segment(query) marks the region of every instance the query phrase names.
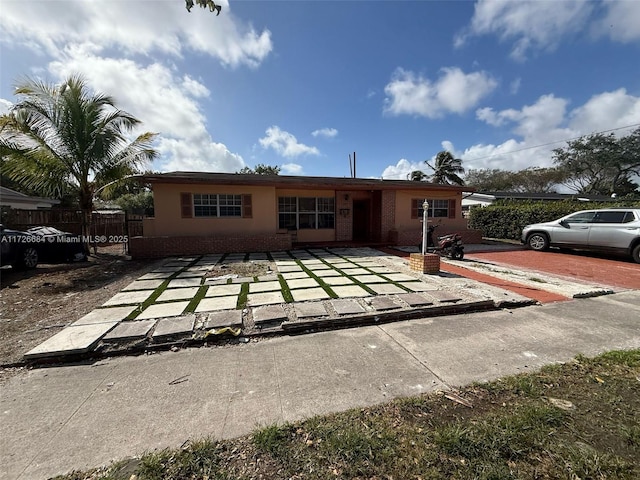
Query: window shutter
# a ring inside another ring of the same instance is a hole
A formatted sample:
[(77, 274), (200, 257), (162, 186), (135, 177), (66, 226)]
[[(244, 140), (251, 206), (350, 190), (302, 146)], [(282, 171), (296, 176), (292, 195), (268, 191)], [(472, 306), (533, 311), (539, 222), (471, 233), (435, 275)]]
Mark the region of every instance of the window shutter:
[(412, 199), (411, 202), (411, 219), (415, 219), (419, 217), (418, 213), (419, 207), (419, 200), (417, 199)]
[(242, 217), (245, 218), (252, 218), (252, 195), (250, 194), (244, 194), (246, 195), (242, 195)]
[(448, 218), (452, 219), (456, 217), (456, 200), (454, 199), (450, 199), (449, 202), (449, 214)]
[(181, 205), (181, 218), (192, 218), (193, 214), (192, 201), (192, 197), (191, 193), (180, 193)]

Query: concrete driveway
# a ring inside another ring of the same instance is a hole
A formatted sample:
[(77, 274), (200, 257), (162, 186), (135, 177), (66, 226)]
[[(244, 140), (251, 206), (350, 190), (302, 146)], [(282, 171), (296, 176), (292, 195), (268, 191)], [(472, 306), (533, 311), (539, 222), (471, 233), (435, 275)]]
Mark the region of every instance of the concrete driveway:
[(465, 257), (471, 260), (477, 260), (537, 272), (565, 277), (578, 282), (593, 283), (627, 289), (640, 289), (640, 264), (633, 263), (630, 259), (599, 254), (580, 252), (562, 252), (555, 250), (544, 252), (538, 252), (530, 250), (507, 250), (478, 253), (470, 253)]

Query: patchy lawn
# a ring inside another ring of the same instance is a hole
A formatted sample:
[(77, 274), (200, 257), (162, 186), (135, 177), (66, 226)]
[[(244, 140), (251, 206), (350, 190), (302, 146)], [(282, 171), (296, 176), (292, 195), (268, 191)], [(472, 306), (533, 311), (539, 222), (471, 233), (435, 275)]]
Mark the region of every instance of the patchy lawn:
[(52, 265), (48, 264), (40, 265), (34, 270), (20, 271), (4, 268), (0, 274), (0, 383), (16, 371), (5, 366), (21, 361), (24, 353), (60, 331), (68, 324), (72, 323), (102, 304), (140, 275), (151, 269), (156, 262), (126, 260), (120, 245), (100, 248), (97, 255), (93, 255), (85, 262)]
[(568, 364), (545, 367), (540, 372), (510, 377), (487, 384), (473, 385), (455, 393), (432, 394), (396, 400), (383, 405), (314, 418), (301, 422), (263, 428), (248, 436), (228, 441), (205, 440), (195, 441), (181, 449), (154, 452), (88, 472), (77, 472), (57, 478), (61, 480), (100, 479), (288, 479), (556, 479), (640, 479), (640, 350), (624, 352), (611, 352), (593, 359), (579, 357)]

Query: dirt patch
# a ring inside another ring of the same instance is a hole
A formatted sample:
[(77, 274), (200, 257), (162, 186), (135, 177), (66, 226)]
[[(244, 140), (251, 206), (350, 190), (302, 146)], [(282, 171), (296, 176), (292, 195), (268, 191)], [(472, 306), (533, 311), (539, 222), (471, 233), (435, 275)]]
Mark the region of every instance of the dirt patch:
[(205, 276), (206, 278), (213, 277), (233, 276), (242, 277), (253, 277), (265, 275), (272, 273), (275, 269), (275, 267), (270, 261), (252, 261), (248, 262), (239, 262), (225, 263), (212, 267), (210, 271)]
[(85, 262), (55, 265), (39, 265), (36, 269), (28, 271), (15, 271), (11, 269), (2, 269), (0, 283), (0, 384), (17, 370), (3, 367), (21, 361), (23, 354), (58, 332), (66, 326), (82, 317), (109, 299), (136, 278), (153, 268), (158, 262), (127, 260), (120, 248), (104, 247), (99, 250), (97, 255), (92, 256)]

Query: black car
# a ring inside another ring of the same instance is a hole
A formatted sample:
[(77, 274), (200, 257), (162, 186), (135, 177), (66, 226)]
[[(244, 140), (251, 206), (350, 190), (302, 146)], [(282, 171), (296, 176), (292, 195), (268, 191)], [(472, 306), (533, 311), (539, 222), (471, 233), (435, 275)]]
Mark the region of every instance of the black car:
[(52, 227), (32, 227), (27, 232), (2, 228), (1, 249), (2, 254), (0, 263), (2, 266), (11, 265), (15, 268), (35, 268), (38, 263), (55, 263), (87, 260), (87, 253), (81, 236), (61, 231)]
[(26, 232), (8, 229), (0, 226), (0, 266), (10, 265), (14, 268), (35, 268), (39, 260), (38, 245), (39, 239), (35, 236)]

